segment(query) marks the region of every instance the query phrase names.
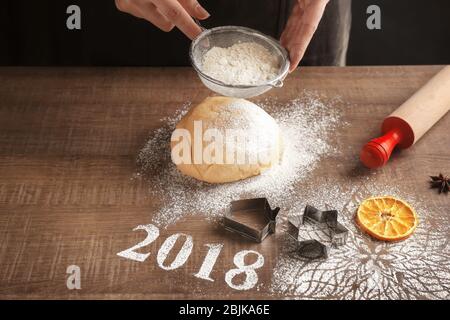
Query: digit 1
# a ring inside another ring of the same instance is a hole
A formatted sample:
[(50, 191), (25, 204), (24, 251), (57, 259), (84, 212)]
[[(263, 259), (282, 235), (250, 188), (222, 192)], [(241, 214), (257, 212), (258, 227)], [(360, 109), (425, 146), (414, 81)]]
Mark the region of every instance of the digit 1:
[(210, 277), (210, 274), (219, 256), (223, 246), (223, 244), (206, 244), (206, 245), (209, 249), (206, 255), (201, 267), (197, 274), (194, 274), (195, 277), (213, 282), (215, 280)]

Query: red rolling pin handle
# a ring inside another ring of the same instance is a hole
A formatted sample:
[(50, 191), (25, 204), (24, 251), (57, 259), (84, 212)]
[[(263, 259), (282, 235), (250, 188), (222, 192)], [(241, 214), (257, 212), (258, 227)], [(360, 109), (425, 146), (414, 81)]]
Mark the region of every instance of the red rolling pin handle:
[(365, 145), (362, 149), (360, 156), (360, 158), (364, 165), (369, 168), (377, 168), (382, 166), (386, 164), (389, 159), (392, 152), (395, 147), (401, 140), (401, 131), (393, 129), (383, 136), (372, 140)]
[(383, 136), (370, 141), (361, 149), (360, 158), (364, 165), (369, 168), (378, 168), (384, 166), (388, 161), (394, 148), (398, 145), (401, 148), (407, 148), (413, 144), (414, 140), (414, 134), (410, 126), (402, 119), (395, 117), (389, 117), (384, 120), (382, 127)]

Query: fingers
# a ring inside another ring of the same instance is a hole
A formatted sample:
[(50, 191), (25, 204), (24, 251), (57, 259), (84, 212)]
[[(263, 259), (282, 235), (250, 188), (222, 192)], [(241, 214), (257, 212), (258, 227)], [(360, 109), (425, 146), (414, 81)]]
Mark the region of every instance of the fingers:
[(312, 1), (306, 6), (302, 8), (297, 4), (293, 11), (280, 40), (282, 45), (289, 51), (291, 65), (290, 68), (291, 73), (298, 65), (303, 57), (310, 42), (318, 26), (328, 1), (323, 0), (321, 1)]
[(148, 21), (163, 31), (168, 32), (172, 30), (175, 24), (173, 24), (157, 11), (156, 7), (148, 0), (132, 0), (134, 1), (126, 0), (116, 0), (116, 5), (119, 10), (130, 14)]
[(168, 32), (173, 29), (175, 25), (161, 14), (158, 12), (157, 8), (151, 1), (147, 0), (135, 0), (138, 4), (141, 12), (144, 18), (156, 26), (163, 31)]
[(116, 6), (119, 10), (147, 20), (162, 30), (167, 32), (172, 30), (175, 25), (187, 36), (191, 39), (194, 39), (202, 30), (194, 21), (192, 17), (199, 19), (205, 19), (209, 17), (209, 13), (195, 0), (115, 0)]
[(303, 15), (303, 11), (300, 6), (299, 4), (298, 4), (294, 6), (292, 11), (281, 37), (280, 41), (283, 46), (287, 47), (289, 40), (293, 38), (293, 33), (296, 26), (297, 25), (298, 25), (301, 20)]
[(153, 0), (153, 4), (157, 7), (157, 11), (164, 16), (167, 20), (171, 22), (187, 36), (191, 39), (194, 39), (197, 35), (201, 33), (201, 28), (196, 24), (192, 18), (179, 2), (175, 0)]
[(294, 34), (294, 38), (288, 44), (288, 48), (290, 55), (291, 64), (290, 69), (290, 73), (297, 67), (304, 55), (317, 27), (318, 26), (306, 23), (301, 23), (299, 28), (295, 28), (296, 32)]
[(179, 0), (179, 1), (183, 7), (191, 16), (201, 20), (206, 19), (211, 15), (196, 1), (198, 0)]
[[(123, 12), (131, 14), (137, 16), (135, 13), (134, 7), (132, 10), (132, 3), (128, 0), (115, 0), (115, 4), (118, 10)], [(138, 17), (142, 18), (143, 17), (139, 16)]]

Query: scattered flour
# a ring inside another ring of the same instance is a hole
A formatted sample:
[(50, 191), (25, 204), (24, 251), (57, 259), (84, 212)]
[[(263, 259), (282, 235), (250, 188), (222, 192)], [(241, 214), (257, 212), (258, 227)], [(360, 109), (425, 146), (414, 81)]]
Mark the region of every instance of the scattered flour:
[(262, 84), (276, 77), (279, 67), (279, 63), (276, 56), (271, 54), (268, 49), (256, 43), (249, 42), (235, 44), (228, 48), (216, 47), (211, 48), (204, 56), (202, 64), (202, 71), (209, 76), (224, 83), (232, 85), (255, 85)]
[[(277, 225), (276, 239), (279, 255), (274, 267), (270, 290), (274, 296), (309, 299), (325, 298), (330, 299), (450, 299), (450, 245), (447, 239), (450, 230), (448, 217), (426, 207), (425, 200), (409, 195), (414, 193), (380, 183), (377, 178), (380, 174), (376, 171), (369, 172), (358, 169), (349, 172), (356, 150), (346, 150), (350, 157), (339, 154), (340, 161), (349, 162), (330, 169), (346, 177), (340, 181), (335, 181), (325, 174), (309, 183), (312, 171), (318, 169), (330, 157), (337, 155), (337, 149), (344, 150), (345, 146), (340, 145), (334, 134), (338, 128), (344, 129), (339, 109), (334, 107), (341, 101), (325, 102), (313, 93), (303, 92), (301, 98), (280, 106), (275, 102), (256, 102), (276, 119), (284, 134), (285, 150), (281, 164), (256, 177), (230, 184), (214, 185), (199, 182), (180, 174), (170, 159), (170, 136), (176, 124), (189, 108), (187, 103), (177, 115), (162, 120), (162, 127), (154, 132), (140, 153), (138, 159), (140, 170), (137, 176), (151, 181), (149, 191), (163, 200), (160, 209), (152, 215), (153, 222), (163, 228), (192, 214), (200, 215), (212, 220), (222, 217), (230, 201), (250, 197), (267, 197), (270, 203), (282, 208)], [(330, 250), (328, 260), (304, 261), (293, 255), (294, 243), (285, 232), (288, 216), (302, 212), (306, 203), (321, 209), (338, 209), (339, 219), (350, 231), (347, 244)], [(413, 236), (403, 242), (389, 243), (375, 241), (360, 231), (353, 222), (355, 210), (362, 200), (372, 195), (392, 195), (404, 199), (415, 208), (420, 218), (420, 222)]]
[[(340, 184), (325, 184), (313, 187), (309, 186), (299, 192), (298, 201), (293, 204), (286, 214), (280, 217), (277, 233), (281, 237), (278, 242), (280, 254), (274, 268), (271, 289), (273, 293), (297, 298), (316, 299), (320, 298), (335, 299), (449, 299), (450, 279), (450, 251), (447, 236), (449, 230), (447, 217), (431, 212), (424, 204), (424, 200), (413, 197), (398, 188), (377, 183), (376, 175), (358, 176), (358, 181), (350, 179)], [(351, 231), (346, 245), (336, 248), (330, 248), (329, 256), (327, 260), (308, 261), (295, 257), (295, 243), (284, 235), (285, 223), (287, 215), (302, 212), (306, 202), (319, 208), (330, 209), (331, 206), (339, 211), (339, 220)], [(374, 195), (392, 195), (404, 199), (414, 207), (420, 218), (419, 226), (409, 239), (396, 243), (375, 241), (359, 230), (353, 222), (355, 212), (359, 204), (365, 199)]]
[(333, 103), (326, 104), (313, 94), (307, 92), (302, 99), (292, 101), (280, 108), (275, 107), (274, 103), (260, 102), (260, 106), (273, 116), (278, 123), (283, 134), (284, 148), (282, 161), (261, 175), (233, 183), (215, 185), (204, 183), (182, 175), (171, 161), (170, 154), (170, 136), (177, 122), (188, 111), (188, 104), (175, 116), (164, 120), (164, 125), (154, 133), (140, 153), (138, 159), (140, 170), (139, 176), (151, 178), (151, 192), (164, 200), (160, 210), (153, 215), (153, 222), (163, 228), (192, 213), (199, 214), (211, 219), (223, 216), (231, 201), (244, 198), (259, 197), (267, 197), (270, 202), (284, 208), (295, 197), (296, 189), (295, 184), (300, 180), (305, 178), (322, 157), (333, 153), (334, 149), (325, 139), (339, 124), (340, 115), (337, 109), (333, 108)]

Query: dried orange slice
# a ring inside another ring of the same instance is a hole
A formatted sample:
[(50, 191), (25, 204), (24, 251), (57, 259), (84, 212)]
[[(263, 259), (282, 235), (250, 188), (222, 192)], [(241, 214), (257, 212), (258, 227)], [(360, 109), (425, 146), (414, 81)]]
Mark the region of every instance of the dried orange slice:
[(382, 196), (378, 197), (374, 197), (364, 200), (358, 208), (356, 216), (356, 221), (361, 229), (376, 239), (388, 241), (397, 241), (405, 239), (413, 233), (418, 224), (418, 218), (413, 208), (408, 204), (402, 200), (389, 196)]

